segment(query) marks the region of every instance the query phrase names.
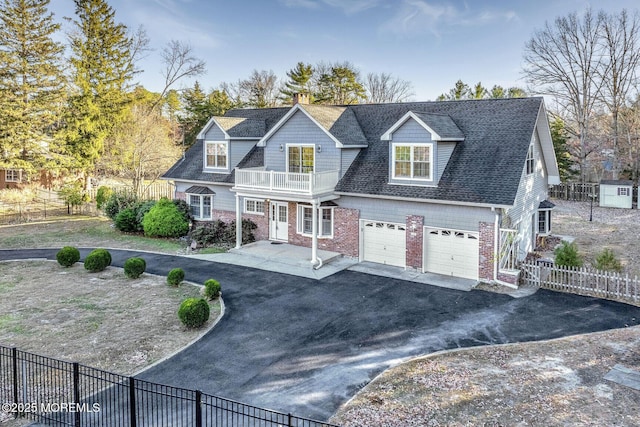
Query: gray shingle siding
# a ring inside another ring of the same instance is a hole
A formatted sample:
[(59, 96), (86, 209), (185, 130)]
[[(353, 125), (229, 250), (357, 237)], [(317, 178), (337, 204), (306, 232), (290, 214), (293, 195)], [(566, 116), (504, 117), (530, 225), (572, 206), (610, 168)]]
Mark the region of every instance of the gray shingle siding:
[(220, 129), (217, 125), (213, 124), (208, 130), (205, 135), (205, 140), (210, 141), (225, 141), (226, 137), (222, 130), (220, 130)]
[(489, 208), (423, 203), (417, 202), (343, 196), (335, 202), (340, 206), (359, 210), (361, 219), (373, 220), (406, 224), (406, 215), (418, 215), (424, 217), (424, 225), (429, 227), (444, 228), (468, 231), (479, 231), (479, 222), (491, 222), (495, 221), (495, 215)]

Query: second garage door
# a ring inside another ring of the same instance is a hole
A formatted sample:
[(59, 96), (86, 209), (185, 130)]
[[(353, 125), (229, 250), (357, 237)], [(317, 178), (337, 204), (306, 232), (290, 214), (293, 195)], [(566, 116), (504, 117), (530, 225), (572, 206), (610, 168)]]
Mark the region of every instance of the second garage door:
[(424, 244), (423, 267), (424, 271), (446, 275), (471, 279), (478, 279), (479, 244), (478, 233), (476, 232), (459, 231), (447, 229), (441, 229), (425, 227), (424, 232)]
[(405, 267), (406, 263), (406, 226), (402, 224), (374, 221), (363, 220), (363, 260), (368, 261), (401, 267)]

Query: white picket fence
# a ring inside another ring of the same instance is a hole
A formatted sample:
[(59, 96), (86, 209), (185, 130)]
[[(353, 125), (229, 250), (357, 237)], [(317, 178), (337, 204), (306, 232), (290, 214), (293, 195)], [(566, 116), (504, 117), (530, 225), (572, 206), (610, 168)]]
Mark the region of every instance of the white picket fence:
[(627, 274), (596, 270), (586, 267), (578, 267), (552, 266), (528, 263), (524, 263), (520, 266), (523, 272), (522, 277), (526, 284), (552, 290), (627, 302), (633, 304), (640, 304), (640, 281), (637, 276), (631, 277)]

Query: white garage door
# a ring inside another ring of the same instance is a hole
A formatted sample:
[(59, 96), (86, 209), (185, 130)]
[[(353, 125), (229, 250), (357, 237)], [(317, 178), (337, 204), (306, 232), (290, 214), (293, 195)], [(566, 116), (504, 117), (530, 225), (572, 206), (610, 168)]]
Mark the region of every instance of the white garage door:
[(402, 224), (363, 220), (363, 260), (395, 266), (405, 267), (406, 259), (406, 226)]
[(429, 272), (458, 277), (473, 279), (478, 279), (479, 249), (479, 241), (477, 232), (470, 232), (445, 229), (440, 229), (425, 227), (424, 232), (424, 264), (423, 268), (425, 272)]

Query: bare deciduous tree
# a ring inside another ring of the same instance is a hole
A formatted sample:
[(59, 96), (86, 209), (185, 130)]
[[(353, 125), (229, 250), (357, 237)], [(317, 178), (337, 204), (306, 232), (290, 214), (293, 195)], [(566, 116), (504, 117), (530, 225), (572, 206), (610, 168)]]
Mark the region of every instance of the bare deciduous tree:
[(603, 46), (606, 66), (599, 70), (599, 77), (603, 83), (601, 94), (601, 99), (611, 114), (611, 135), (614, 158), (612, 167), (613, 178), (617, 179), (620, 166), (618, 136), (619, 138), (619, 118), (620, 110), (626, 105), (630, 91), (637, 82), (637, 71), (640, 58), (640, 42), (639, 38), (640, 22), (637, 12), (632, 15), (628, 14), (626, 10), (622, 10), (619, 14), (607, 14), (600, 11), (601, 29), (601, 42)]
[(597, 77), (606, 73), (607, 65), (599, 38), (602, 25), (601, 15), (595, 16), (588, 9), (581, 17), (574, 13), (567, 16), (558, 18), (551, 24), (547, 22), (542, 30), (535, 32), (534, 36), (526, 43), (524, 57), (526, 79), (532, 86), (534, 92), (553, 96), (564, 114), (575, 127), (567, 127), (578, 139), (578, 150), (575, 154), (578, 159), (581, 172), (581, 180), (585, 179), (585, 160), (594, 149), (589, 143), (590, 120), (602, 91), (603, 81)]
[(368, 73), (365, 85), (367, 92), (367, 102), (372, 103), (382, 103), (405, 102), (409, 100), (414, 94), (411, 82), (395, 77), (388, 73), (382, 73), (378, 74), (374, 73)]
[(240, 98), (249, 106), (259, 108), (275, 107), (278, 102), (278, 97), (279, 92), (278, 79), (273, 71), (260, 70), (262, 71), (254, 70), (248, 78), (239, 82), (238, 86), (240, 94)]

